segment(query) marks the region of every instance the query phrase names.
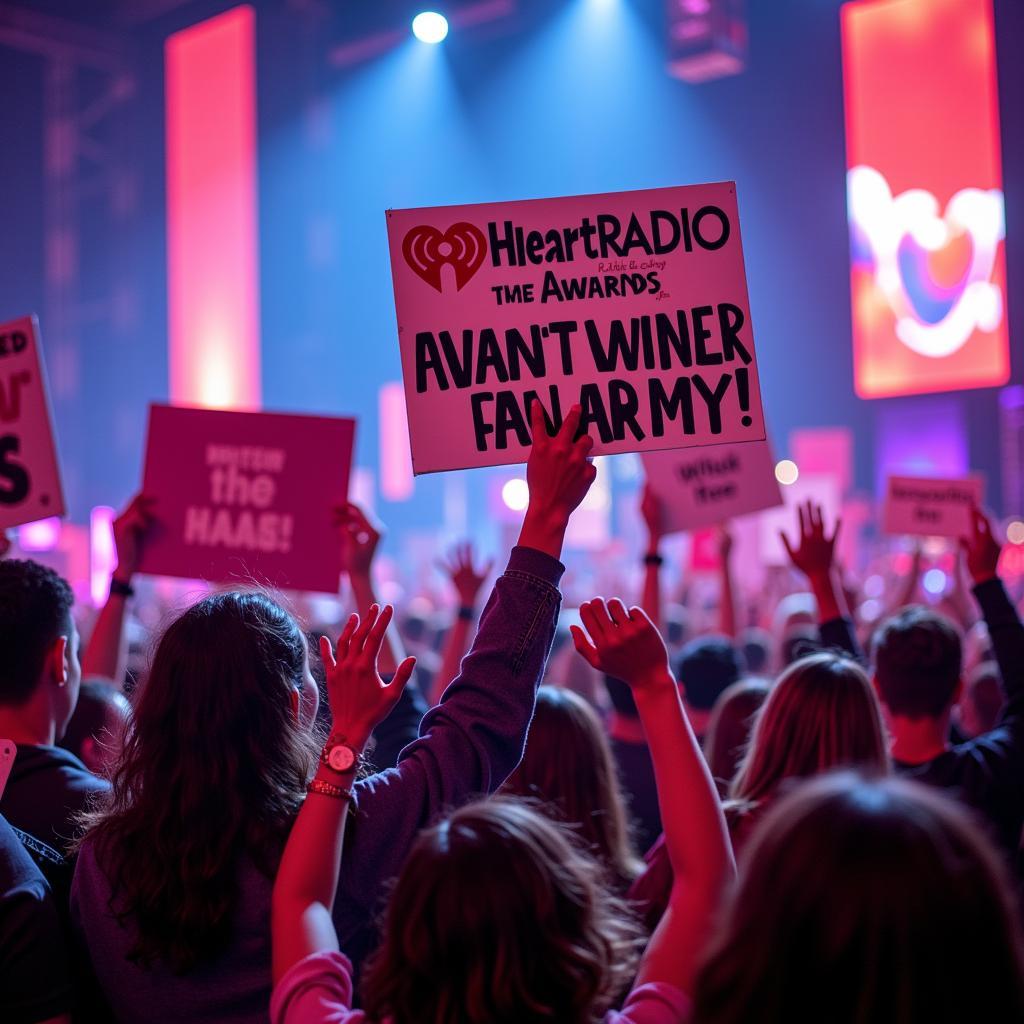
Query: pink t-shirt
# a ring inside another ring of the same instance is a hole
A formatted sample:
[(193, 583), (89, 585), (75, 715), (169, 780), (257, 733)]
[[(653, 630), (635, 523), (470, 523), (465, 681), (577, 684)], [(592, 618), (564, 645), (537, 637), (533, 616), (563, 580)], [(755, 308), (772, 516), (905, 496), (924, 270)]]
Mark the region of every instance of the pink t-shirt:
[[(270, 1011), (272, 1024), (367, 1024), (363, 1011), (350, 1009), (352, 995), (351, 964), (343, 954), (335, 952), (314, 954), (298, 962), (282, 977), (273, 990)], [(651, 983), (635, 988), (630, 994), (621, 1012), (609, 1011), (604, 1024), (684, 1024), (689, 1015), (689, 1001), (682, 991), (665, 983)]]

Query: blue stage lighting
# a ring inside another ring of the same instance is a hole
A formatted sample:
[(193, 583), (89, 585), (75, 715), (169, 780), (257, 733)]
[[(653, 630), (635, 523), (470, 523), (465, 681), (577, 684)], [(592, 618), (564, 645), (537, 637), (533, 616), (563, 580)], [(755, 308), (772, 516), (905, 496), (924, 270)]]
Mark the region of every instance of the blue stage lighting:
[(415, 37), (421, 42), (431, 44), (437, 44), (443, 41), (448, 35), (449, 27), (447, 19), (440, 13), (429, 11), (418, 14), (413, 20), (412, 30)]

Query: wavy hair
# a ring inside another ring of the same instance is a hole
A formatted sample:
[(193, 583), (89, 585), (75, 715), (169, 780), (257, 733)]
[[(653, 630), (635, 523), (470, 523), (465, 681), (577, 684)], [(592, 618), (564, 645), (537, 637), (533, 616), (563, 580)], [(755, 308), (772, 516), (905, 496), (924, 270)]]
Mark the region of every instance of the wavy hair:
[(315, 761), (316, 741), (294, 716), (291, 689), (303, 686), (307, 644), (293, 617), (263, 593), (228, 592), (207, 597), (188, 609), (167, 628), (157, 646), (149, 679), (136, 705), (133, 726), (112, 778), (112, 790), (104, 807), (85, 818), (88, 839), (111, 885), (111, 911), (123, 925), (130, 922), (136, 937), (128, 958), (144, 967), (161, 961), (180, 974), (219, 954), (229, 943), (238, 894), (235, 873), (244, 856), (271, 878)]
[(642, 941), (640, 928), (625, 902), (608, 890), (601, 867), (581, 846), (569, 828), (547, 818), (519, 799), (499, 797), (466, 806), (419, 837), (394, 887), (385, 916), (382, 945), (372, 959), (363, 980), (364, 1005), (370, 1020), (417, 1024), (593, 1024), (631, 981)]
[(602, 724), (589, 704), (573, 691), (544, 685), (538, 691), (535, 711), (522, 760), (501, 791), (541, 801), (544, 812), (573, 827), (588, 848), (607, 868), (613, 881), (626, 888), (643, 869), (631, 842), (628, 815), (612, 751)]
[(750, 1021), (827, 1021), (831, 1024), (904, 1024), (1024, 1020), (1024, 947), (1016, 902), (1003, 860), (964, 808), (937, 791), (897, 778), (870, 780), (842, 772), (806, 782), (777, 802), (757, 827), (744, 854), (739, 884), (730, 896), (695, 983), (692, 1024), (745, 1024)]

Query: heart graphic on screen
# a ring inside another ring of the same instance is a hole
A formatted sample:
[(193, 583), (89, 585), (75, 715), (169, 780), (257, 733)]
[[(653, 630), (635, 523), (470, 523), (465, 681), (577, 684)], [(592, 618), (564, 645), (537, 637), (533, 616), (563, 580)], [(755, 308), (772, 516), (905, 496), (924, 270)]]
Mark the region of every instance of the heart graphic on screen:
[(442, 289), (442, 268), (447, 264), (454, 268), (456, 290), (461, 290), (482, 265), (486, 255), (486, 240), (484, 234), (475, 226), (466, 222), (457, 222), (443, 232), (432, 226), (422, 225), (413, 228), (405, 235), (402, 245), (403, 256), (411, 269), (425, 282), (440, 293)]
[(1005, 236), (1003, 196), (999, 189), (964, 188), (952, 196), (943, 212), (935, 196), (925, 189), (913, 189), (894, 196), (884, 176), (872, 167), (862, 166), (851, 169), (848, 176), (848, 203), (851, 226), (851, 254), (854, 268), (870, 272), (881, 301), (887, 302), (895, 318), (895, 334), (902, 343), (920, 355), (941, 359), (961, 349), (976, 330), (994, 331), (1002, 321), (1004, 303), (1001, 288), (991, 280), (1000, 243)]

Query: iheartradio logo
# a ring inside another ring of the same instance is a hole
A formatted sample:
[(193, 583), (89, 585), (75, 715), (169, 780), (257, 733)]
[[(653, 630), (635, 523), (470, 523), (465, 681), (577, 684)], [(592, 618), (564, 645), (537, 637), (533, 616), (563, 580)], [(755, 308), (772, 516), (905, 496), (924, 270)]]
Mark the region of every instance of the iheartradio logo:
[(848, 206), (851, 229), (853, 267), (873, 273), (875, 286), (895, 317), (895, 334), (904, 345), (921, 356), (944, 358), (960, 350), (976, 330), (994, 331), (1003, 319), (1003, 295), (991, 278), (999, 246), (1006, 233), (1002, 191), (964, 188), (952, 196), (943, 212), (936, 197), (925, 189), (913, 189), (894, 196), (884, 176), (872, 167), (860, 166), (848, 171)]
[(448, 264), (454, 269), (456, 290), (461, 290), (475, 274), (482, 264), (486, 255), (486, 240), (482, 231), (468, 222), (457, 222), (443, 232), (429, 225), (416, 226), (405, 235), (402, 245), (403, 257), (410, 268), (425, 282), (440, 293), (442, 292), (442, 268)]

